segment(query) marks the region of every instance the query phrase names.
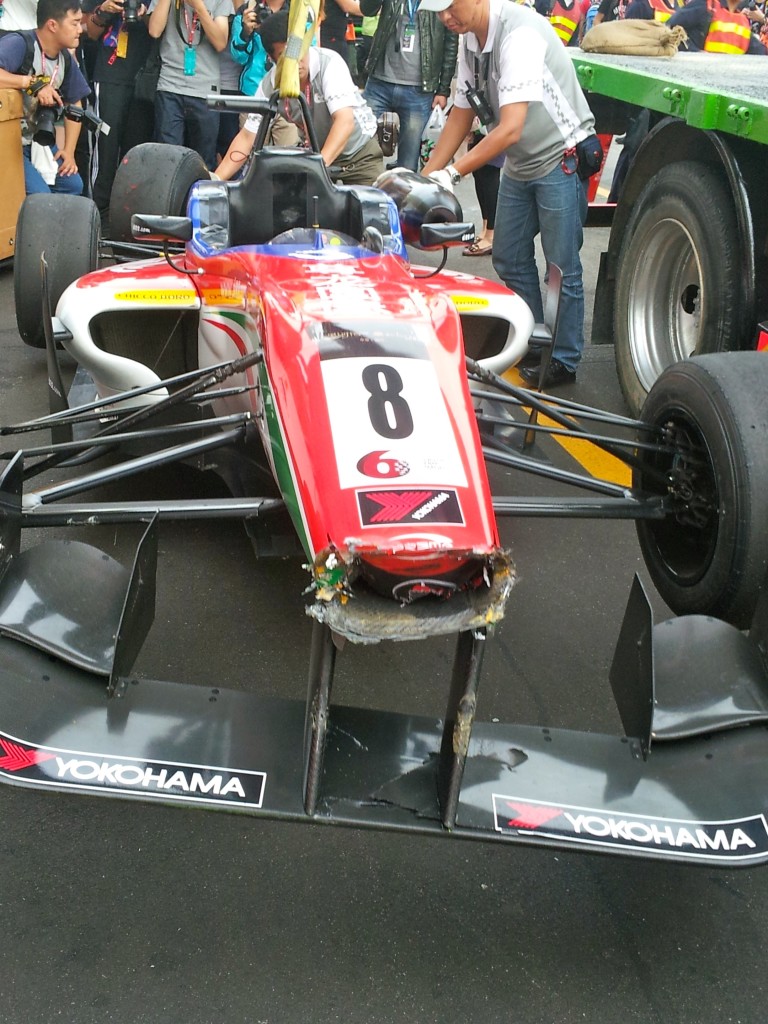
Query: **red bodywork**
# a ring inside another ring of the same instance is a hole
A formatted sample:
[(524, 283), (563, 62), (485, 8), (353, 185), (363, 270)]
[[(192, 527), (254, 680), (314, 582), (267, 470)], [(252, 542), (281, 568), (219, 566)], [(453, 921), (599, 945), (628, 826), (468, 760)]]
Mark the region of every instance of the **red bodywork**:
[[(287, 462), (281, 479), (279, 457), (274, 458), (277, 477), (311, 556), (316, 562), (330, 551), (355, 564), (378, 588), (404, 597), (476, 585), (483, 580), (488, 557), (498, 549), (498, 539), (483, 456), (465, 370), (459, 317), (441, 279), (415, 281), (406, 262), (392, 255), (360, 259), (347, 250), (296, 251), (284, 256), (255, 249), (227, 254), (227, 277), (232, 281), (235, 260), (247, 268), (248, 306), (263, 343), (269, 394), (274, 405), (274, 419), (266, 415), (265, 442), (283, 447)], [(220, 279), (205, 275), (198, 279), (202, 297), (215, 290)], [(207, 259), (206, 271), (216, 270)]]

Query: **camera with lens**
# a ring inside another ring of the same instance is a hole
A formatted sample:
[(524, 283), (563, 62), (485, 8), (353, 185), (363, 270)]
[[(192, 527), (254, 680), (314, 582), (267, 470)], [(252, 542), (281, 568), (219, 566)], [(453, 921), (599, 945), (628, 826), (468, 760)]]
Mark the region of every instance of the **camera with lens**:
[(495, 120), (493, 112), (484, 93), (480, 90), (473, 88), (468, 81), (465, 83), (467, 87), (466, 97), (474, 113), (484, 127), (490, 126)]
[(43, 106), (39, 106), (37, 111), (36, 120), (36, 129), (33, 137), (33, 141), (42, 146), (52, 146), (55, 142), (55, 127), (56, 121), (59, 115), (60, 108), (56, 107)]
[(124, 0), (123, 13), (124, 26), (129, 27), (136, 24), (139, 20), (140, 0)]
[(267, 18), (268, 18), (274, 13), (267, 3), (262, 0), (257, 0), (254, 8), (258, 25), (261, 26)]
[(92, 112), (84, 108), (73, 105), (61, 107), (39, 106), (36, 115), (36, 129), (32, 140), (42, 146), (53, 146), (55, 142), (55, 127), (57, 119), (62, 113), (67, 119), (84, 124), (87, 129), (92, 132), (101, 132), (105, 135), (109, 133), (109, 126)]
[(87, 130), (93, 133), (100, 132), (105, 135), (109, 134), (110, 128), (106, 123), (90, 110), (74, 105), (67, 105), (62, 108), (64, 116), (69, 120), (83, 124)]

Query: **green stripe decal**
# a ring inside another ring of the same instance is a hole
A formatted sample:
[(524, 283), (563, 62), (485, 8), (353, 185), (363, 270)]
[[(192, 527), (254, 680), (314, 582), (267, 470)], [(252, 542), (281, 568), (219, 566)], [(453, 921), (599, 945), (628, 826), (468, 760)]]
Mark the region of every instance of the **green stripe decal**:
[(303, 511), (296, 487), (279, 420), (264, 363), (259, 366), (259, 378), (267, 427), (269, 432), (271, 451), (279, 487), (303, 548), (310, 561), (313, 556), (303, 517)]

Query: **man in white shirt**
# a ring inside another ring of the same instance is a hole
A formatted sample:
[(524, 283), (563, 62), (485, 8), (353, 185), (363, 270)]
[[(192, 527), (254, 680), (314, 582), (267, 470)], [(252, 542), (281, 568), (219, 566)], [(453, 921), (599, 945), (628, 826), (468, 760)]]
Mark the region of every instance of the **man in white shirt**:
[[(421, 0), (421, 9), (436, 11), (446, 28), (461, 35), (456, 96), (444, 130), (423, 171), (449, 185), (500, 154), (506, 154), (499, 187), (492, 264), (503, 281), (526, 300), (537, 322), (543, 321), (543, 308), (533, 240), (540, 233), (545, 259), (564, 272), (559, 325), (545, 387), (574, 382), (584, 343), (583, 329), (584, 307), (582, 267), (579, 256), (587, 207), (586, 195), (577, 171), (576, 146), (594, 137), (594, 120), (579, 85), (569, 55), (549, 22), (528, 8), (505, 0)], [(469, 131), (476, 114), (487, 125), (487, 137), (451, 165), (450, 161)], [(538, 382), (538, 366), (522, 370), (527, 383)]]
[[(313, 46), (299, 62), (300, 87), (308, 100), (324, 163), (334, 166), (334, 176), (345, 183), (371, 185), (383, 171), (383, 157), (376, 138), (376, 119), (354, 84), (347, 64), (336, 52)], [(232, 178), (240, 169), (250, 153), (258, 130), (260, 115), (250, 115), (215, 172), (222, 181)], [(280, 12), (268, 18), (259, 29), (263, 46), (275, 65), (286, 48), (288, 32), (288, 12)], [(303, 123), (298, 100), (282, 100), (281, 116), (295, 125), (300, 139), (304, 137)], [(274, 90), (276, 68), (272, 67), (258, 87), (254, 97), (259, 100), (268, 100)]]

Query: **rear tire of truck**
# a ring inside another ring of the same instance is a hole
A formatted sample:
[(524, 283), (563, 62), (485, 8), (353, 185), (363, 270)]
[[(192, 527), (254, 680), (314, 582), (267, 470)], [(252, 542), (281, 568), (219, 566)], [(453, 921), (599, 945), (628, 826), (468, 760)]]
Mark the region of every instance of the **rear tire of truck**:
[(98, 265), (100, 228), (100, 216), (94, 202), (86, 197), (52, 194), (34, 194), (27, 197), (21, 206), (17, 222), (14, 261), (14, 296), (18, 331), (25, 344), (35, 348), (45, 348), (42, 302), (41, 255), (45, 253), (48, 270), (49, 293), (52, 313), (65, 289), (78, 278), (96, 269)]
[(131, 215), (138, 214), (182, 216), (186, 214), (187, 200), (192, 187), (198, 180), (208, 180), (210, 176), (207, 166), (198, 153), (188, 148), (160, 143), (144, 143), (133, 148), (126, 154), (116, 173), (110, 197), (109, 236), (114, 241), (135, 242), (131, 229)]
[(765, 457), (765, 439), (768, 434), (768, 360), (763, 353), (746, 352), (705, 356), (681, 362), (663, 372), (651, 391), (642, 411), (642, 420), (660, 431), (669, 450), (663, 453), (637, 452), (646, 466), (635, 471), (634, 486), (647, 493), (659, 489), (648, 471), (660, 471), (667, 477), (670, 514), (663, 520), (638, 520), (637, 531), (644, 560), (659, 593), (676, 614), (710, 614), (743, 629), (750, 624), (757, 599), (768, 572), (768, 531), (765, 527), (765, 510), (768, 506), (768, 461)]
[(740, 327), (741, 270), (736, 216), (728, 190), (715, 170), (693, 160), (664, 166), (648, 183), (634, 204), (619, 252), (614, 317), (615, 358), (621, 389), (634, 416), (638, 414), (654, 382), (667, 366), (694, 355), (728, 350), (739, 345)]

